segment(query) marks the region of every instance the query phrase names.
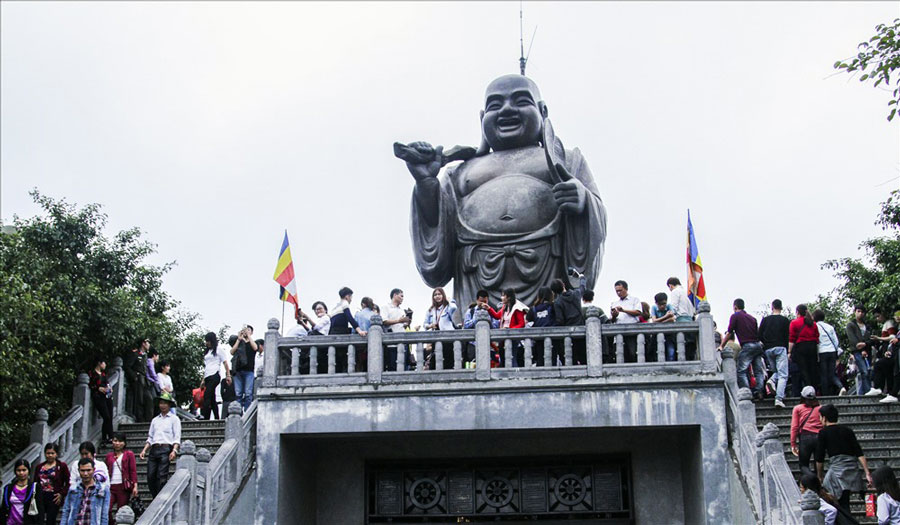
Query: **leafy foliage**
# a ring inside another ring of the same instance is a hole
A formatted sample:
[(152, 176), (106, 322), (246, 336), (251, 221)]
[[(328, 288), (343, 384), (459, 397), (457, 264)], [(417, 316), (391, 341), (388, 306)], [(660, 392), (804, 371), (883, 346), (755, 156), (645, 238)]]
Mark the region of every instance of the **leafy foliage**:
[[(854, 305), (862, 305), (870, 312), (878, 308), (889, 316), (900, 308), (900, 236), (900, 190), (894, 190), (882, 204), (879, 216), (875, 223), (888, 233), (888, 236), (874, 238), (863, 241), (860, 246), (866, 252), (863, 259), (845, 258), (827, 261), (822, 267), (833, 271), (842, 283), (828, 295), (820, 296), (812, 306), (824, 308), (829, 320), (841, 320), (848, 323)], [(838, 330), (842, 339), (840, 344), (845, 345), (843, 330)]]
[[(849, 73), (861, 72), (860, 82), (872, 81), (874, 88), (882, 84), (890, 90), (891, 84), (891, 75), (900, 65), (900, 34), (900, 18), (894, 20), (893, 25), (880, 24), (876, 26), (877, 33), (867, 41), (859, 44), (857, 56), (847, 61), (837, 61), (834, 65), (835, 69), (844, 70)], [(893, 85), (892, 98), (888, 103), (890, 110), (887, 120), (892, 120), (897, 112), (898, 102), (900, 102), (900, 75), (894, 77)]]
[(30, 194), (43, 210), (43, 215), (24, 220), (15, 217), (12, 228), (5, 227), (0, 237), (0, 405), (0, 464), (4, 463), (27, 444), (35, 410), (41, 407), (49, 409), (51, 423), (71, 406), (72, 388), (78, 373), (88, 370), (95, 355), (105, 357), (110, 370), (114, 356), (122, 356), (140, 339), (148, 337), (163, 359), (171, 361), (176, 400), (190, 400), (190, 388), (198, 383), (202, 365), (202, 336), (195, 324), (196, 314), (180, 310), (177, 302), (162, 290), (162, 277), (173, 265), (154, 266), (141, 262), (154, 252), (154, 246), (141, 238), (141, 233), (136, 227), (107, 238), (104, 233), (107, 217), (95, 203), (81, 208), (42, 195), (35, 190)]

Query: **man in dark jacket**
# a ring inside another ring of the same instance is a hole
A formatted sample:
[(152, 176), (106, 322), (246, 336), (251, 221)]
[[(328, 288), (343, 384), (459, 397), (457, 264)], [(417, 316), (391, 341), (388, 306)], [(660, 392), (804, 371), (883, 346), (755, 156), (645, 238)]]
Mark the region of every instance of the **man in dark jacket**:
[[(784, 408), (785, 389), (788, 378), (789, 365), (787, 349), (788, 345), (790, 320), (782, 314), (782, 302), (779, 298), (772, 301), (772, 314), (763, 318), (759, 326), (759, 338), (762, 343), (765, 357), (773, 373), (767, 382), (771, 390), (775, 391), (775, 406)], [(795, 394), (800, 394), (799, 377), (794, 377), (798, 384), (793, 385)]]
[(128, 383), (127, 388), (126, 409), (138, 423), (148, 421), (153, 417), (153, 401), (149, 394), (149, 383), (147, 377), (147, 353), (150, 343), (149, 339), (142, 337), (131, 351), (127, 352), (124, 358), (124, 370)]
[[(577, 326), (584, 325), (584, 316), (582, 312), (582, 298), (586, 285), (586, 280), (584, 275), (573, 268), (569, 268), (569, 274), (579, 279), (580, 284), (578, 288), (571, 291), (562, 279), (556, 279), (552, 281), (550, 287), (556, 298), (554, 302), (554, 315), (557, 326)], [(564, 363), (565, 365), (580, 364), (586, 364), (586, 347), (583, 339), (573, 338), (572, 345), (574, 363)]]
[(870, 347), (870, 340), (872, 335), (872, 331), (865, 323), (865, 317), (866, 311), (863, 306), (857, 305), (854, 311), (854, 318), (846, 327), (846, 333), (848, 337), (850, 345), (849, 351), (852, 352), (858, 370), (857, 379), (857, 395), (865, 395), (872, 387), (870, 373), (870, 363), (869, 359)]

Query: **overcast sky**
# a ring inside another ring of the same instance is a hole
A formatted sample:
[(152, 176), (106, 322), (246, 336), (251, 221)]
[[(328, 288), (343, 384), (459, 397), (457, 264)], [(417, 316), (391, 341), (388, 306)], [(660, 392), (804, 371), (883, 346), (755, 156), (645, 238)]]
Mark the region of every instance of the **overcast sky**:
[[(416, 271), (407, 227), (413, 178), (390, 149), (394, 140), (477, 146), (480, 137), (479, 116), (486, 84), (498, 75), (519, 72), (519, 3), (370, 3), (2, 2), (0, 204), (3, 223), (38, 212), (27, 193), (31, 188), (80, 205), (97, 201), (109, 216), (109, 233), (137, 225), (159, 249), (152, 263), (177, 262), (164, 287), (188, 309), (200, 313), (202, 328), (253, 323), (261, 336), (268, 318), (282, 316), (273, 272), (285, 228), (289, 232), (302, 307), (322, 298), (331, 308), (342, 285), (355, 289), (355, 306), (364, 294), (385, 305), (390, 288), (401, 287), (420, 322), (431, 295)], [(721, 329), (734, 297), (743, 297), (752, 313), (777, 296), (792, 305), (832, 289), (836, 281), (819, 265), (831, 258), (858, 255), (858, 242), (880, 232), (873, 223), (879, 204), (898, 183), (900, 172), (900, 125), (886, 122), (888, 93), (833, 72), (832, 63), (855, 54), (856, 45), (874, 34), (874, 26), (900, 16), (897, 2), (529, 3), (524, 6), (526, 42), (538, 25), (527, 73), (539, 84), (556, 131), (567, 147), (579, 147), (591, 168), (609, 214), (606, 252), (595, 301), (608, 309), (615, 279), (627, 279), (634, 295), (649, 302), (671, 274), (684, 279), (686, 210), (690, 208), (705, 272), (708, 294)]]

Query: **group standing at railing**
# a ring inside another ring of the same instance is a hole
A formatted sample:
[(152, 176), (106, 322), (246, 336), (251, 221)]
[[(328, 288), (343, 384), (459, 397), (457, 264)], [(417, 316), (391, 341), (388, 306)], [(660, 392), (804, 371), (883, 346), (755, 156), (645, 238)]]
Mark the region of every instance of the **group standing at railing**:
[[(900, 322), (900, 310), (890, 320), (880, 311), (875, 312), (876, 321), (883, 326), (878, 335), (866, 322), (866, 309), (860, 305), (854, 309), (854, 318), (846, 325), (846, 332), (851, 348), (846, 351), (840, 348), (835, 328), (825, 321), (825, 313), (821, 310), (810, 311), (806, 304), (796, 306), (796, 316), (792, 321), (783, 315), (781, 299), (772, 301), (772, 315), (765, 316), (758, 325), (756, 318), (745, 311), (744, 301), (739, 298), (733, 301), (734, 311), (720, 349), (734, 338), (738, 343), (737, 364), (738, 384), (752, 389), (756, 400), (762, 400), (767, 394), (773, 396), (775, 406), (783, 407), (787, 386), (791, 386), (793, 397), (799, 397), (804, 386), (811, 386), (822, 395), (845, 394), (851, 378), (856, 377), (856, 391), (857, 395), (878, 396), (886, 394), (879, 402), (896, 404), (900, 387), (900, 341), (897, 334), (897, 327)], [(841, 354), (847, 354), (846, 364), (840, 360)], [(874, 372), (874, 387), (871, 381)]]
[[(323, 301), (312, 303), (313, 317), (297, 308), (295, 319), (298, 323), (286, 332), (285, 338), (301, 337), (312, 343), (316, 337), (355, 334), (365, 337), (376, 314), (380, 317), (385, 334), (423, 331), (444, 332), (475, 328), (476, 314), (480, 309), (488, 314), (491, 328), (504, 329), (567, 327), (584, 326), (587, 308), (593, 306), (594, 291), (585, 289), (585, 276), (570, 267), (570, 275), (579, 280), (580, 286), (572, 288), (563, 279), (556, 279), (538, 290), (536, 298), (530, 306), (520, 302), (514, 289), (502, 289), (496, 310), (490, 303), (488, 290), (479, 290), (474, 301), (462, 311), (441, 287), (432, 291), (432, 301), (420, 325), (412, 324), (413, 310), (403, 307), (404, 293), (399, 287), (390, 291), (390, 302), (379, 308), (370, 297), (364, 297), (357, 312), (351, 313), (353, 291), (346, 286), (339, 290), (340, 301), (330, 312)], [(622, 325), (642, 323), (673, 323), (694, 321), (694, 303), (689, 299), (678, 278), (672, 277), (667, 282), (669, 293), (657, 293), (652, 306), (629, 293), (627, 281), (617, 281), (614, 286), (617, 300), (611, 303), (609, 316), (599, 308), (600, 322)], [(505, 352), (498, 343), (492, 342), (491, 367), (526, 367), (526, 346), (531, 345), (531, 366), (586, 365), (584, 332), (567, 337), (543, 338), (526, 343), (524, 337), (514, 338), (509, 364)], [(334, 373), (366, 371), (366, 343), (351, 342), (336, 352), (333, 361)], [(313, 374), (329, 374), (329, 343), (299, 353), (298, 369), (301, 374), (309, 374), (312, 362)], [(387, 343), (384, 358), (384, 371), (409, 370), (417, 367), (417, 357), (410, 347)], [(667, 333), (659, 339), (664, 342), (663, 361), (677, 361), (679, 344), (686, 349), (687, 360), (696, 359), (696, 340), (690, 334), (680, 341), (675, 333)], [(442, 352), (442, 363), (438, 365), (436, 349), (443, 343), (437, 342), (423, 344), (423, 369), (454, 369), (454, 352)], [(474, 368), (475, 348), (473, 338), (460, 335), (463, 368)], [(639, 337), (630, 335), (623, 338), (625, 362), (639, 362)], [(615, 362), (614, 345), (604, 342), (604, 361)], [(640, 360), (657, 361), (657, 351), (645, 351), (642, 346)], [(289, 366), (285, 354), (282, 368)], [(571, 356), (567, 359), (566, 349), (570, 346)]]

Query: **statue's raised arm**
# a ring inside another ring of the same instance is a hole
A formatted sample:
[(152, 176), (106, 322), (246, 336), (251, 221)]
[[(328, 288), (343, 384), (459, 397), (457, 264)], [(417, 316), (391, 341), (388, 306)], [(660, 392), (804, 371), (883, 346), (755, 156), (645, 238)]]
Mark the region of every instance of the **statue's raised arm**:
[(495, 302), (503, 289), (513, 288), (524, 302), (531, 303), (540, 286), (546, 286), (555, 278), (570, 279), (565, 269), (570, 265), (583, 270), (591, 288), (600, 270), (606, 233), (606, 212), (592, 175), (578, 148), (566, 151), (550, 125), (547, 108), (535, 83), (522, 75), (508, 75), (494, 80), (487, 88), (481, 119), (483, 144), (477, 149), (457, 146), (445, 152), (441, 146), (434, 147), (425, 142), (395, 143), (394, 154), (405, 161), (416, 182), (411, 207), (410, 227), (418, 271), (429, 286), (443, 286), (453, 278), (456, 304), (467, 305), (479, 289), (487, 290)]

